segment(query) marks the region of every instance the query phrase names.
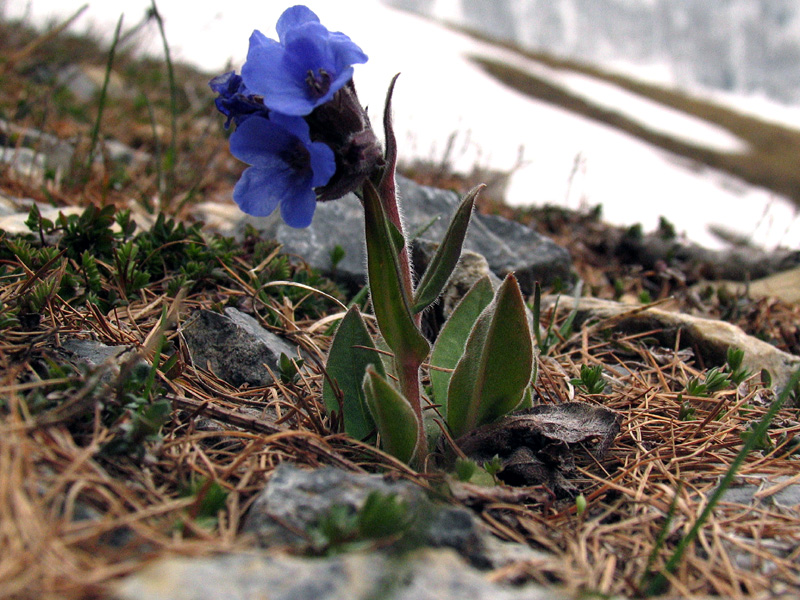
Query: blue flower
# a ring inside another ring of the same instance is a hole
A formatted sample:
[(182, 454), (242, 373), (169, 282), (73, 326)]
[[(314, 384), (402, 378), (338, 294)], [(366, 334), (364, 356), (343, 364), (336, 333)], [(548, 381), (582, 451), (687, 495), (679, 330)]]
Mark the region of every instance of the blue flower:
[(234, 189), (233, 197), (243, 212), (255, 216), (269, 216), (279, 205), (282, 218), (290, 227), (301, 228), (310, 226), (316, 205), (316, 194), (313, 188), (325, 185), (334, 174), (336, 167), (333, 151), (324, 143), (311, 141), (308, 126), (302, 118), (271, 113), (269, 119), (259, 115), (253, 115), (240, 122), (230, 138), (230, 147), (232, 155), (252, 166), (245, 170)]
[(307, 7), (301, 5), (289, 8), (280, 17), (276, 27), (281, 42), (268, 38), (257, 30), (252, 33), (247, 59), (242, 69), (242, 76), (246, 86), (250, 91), (263, 97), (264, 104), (272, 110), (285, 114), (301, 116), (310, 114), (316, 107), (329, 101), (353, 76), (353, 64), (367, 62), (367, 55), (343, 33), (328, 31), (319, 21), (318, 17)]
[(238, 126), (244, 119), (255, 114), (259, 114), (265, 117), (269, 116), (269, 110), (265, 107), (261, 98), (250, 93), (244, 84), (241, 76), (232, 71), (213, 78), (208, 84), (218, 95), (214, 102), (218, 110), (227, 117), (225, 124), (226, 129), (230, 128), (231, 119)]

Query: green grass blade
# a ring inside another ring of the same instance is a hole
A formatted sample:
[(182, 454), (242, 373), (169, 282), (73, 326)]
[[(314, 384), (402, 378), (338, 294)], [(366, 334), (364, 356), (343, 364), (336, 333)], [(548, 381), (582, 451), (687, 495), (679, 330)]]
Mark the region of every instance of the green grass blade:
[(170, 145), (166, 155), (167, 171), (167, 176), (165, 180), (164, 199), (168, 201), (171, 199), (174, 189), (175, 183), (175, 174), (177, 158), (177, 117), (178, 113), (177, 100), (177, 87), (174, 74), (173, 64), (171, 60), (170, 48), (166, 36), (163, 21), (157, 7), (155, 0), (151, 0), (152, 4), (151, 12), (157, 22), (164, 50), (166, 64), (170, 91), (171, 135)]
[(86, 176), (90, 175), (93, 164), (96, 150), (98, 143), (102, 118), (107, 98), (107, 92), (112, 70), (117, 46), (119, 42), (123, 19), (123, 15), (120, 15), (114, 34), (107, 58), (106, 66), (103, 83), (100, 93), (98, 104), (98, 111), (90, 136), (90, 144), (86, 167)]

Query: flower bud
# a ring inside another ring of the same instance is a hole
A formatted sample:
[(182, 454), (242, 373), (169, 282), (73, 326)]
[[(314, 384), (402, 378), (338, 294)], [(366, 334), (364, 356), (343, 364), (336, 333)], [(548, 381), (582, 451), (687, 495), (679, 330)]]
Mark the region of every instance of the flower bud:
[(372, 128), (366, 112), (359, 102), (353, 82), (351, 79), (344, 87), (337, 91), (330, 101), (314, 109), (305, 119), (309, 126), (311, 140), (322, 142), (329, 146), (333, 151), (336, 163), (336, 172), (327, 184), (315, 190), (319, 201), (334, 200), (360, 188), (366, 178), (370, 176), (384, 164), (382, 148)]

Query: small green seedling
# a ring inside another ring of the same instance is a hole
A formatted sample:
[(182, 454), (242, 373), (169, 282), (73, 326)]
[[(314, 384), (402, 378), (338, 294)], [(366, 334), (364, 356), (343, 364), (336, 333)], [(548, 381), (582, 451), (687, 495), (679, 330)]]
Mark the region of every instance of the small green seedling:
[(333, 269), (336, 269), (338, 265), (344, 258), (346, 254), (344, 249), (340, 244), (336, 244), (330, 253), (331, 265)]
[(744, 355), (744, 350), (730, 346), (727, 351), (726, 368), (729, 373), (729, 380), (733, 385), (738, 386), (753, 374), (742, 366)]
[(600, 394), (604, 391), (606, 384), (603, 374), (603, 370), (601, 365), (590, 366), (585, 364), (581, 366), (579, 378), (569, 380), (572, 385), (588, 394)]
[[(678, 418), (681, 421), (690, 421), (696, 419), (696, 410), (687, 399), (681, 403), (681, 407), (679, 411)], [(682, 401), (682, 394), (679, 394), (678, 401)]]
[(454, 471), (457, 479), (462, 482), (489, 487), (494, 487), (497, 483), (496, 473), (499, 472), (499, 468), (493, 475), (485, 468), (480, 467), (474, 460), (458, 458), (455, 463)]
[(587, 500), (583, 494), (579, 494), (575, 499), (576, 513), (578, 516), (582, 516), (586, 510), (587, 506)]
[(366, 548), (377, 542), (382, 542), (388, 539), (398, 540), (407, 534), (417, 521), (417, 514), (405, 499), (396, 494), (387, 494), (376, 490), (370, 493), (362, 507), (356, 511), (345, 505), (333, 505), (308, 532), (313, 546), (316, 551), (323, 554), (333, 554)]
[(474, 461), (469, 459), (457, 458), (455, 464), (455, 474), (458, 480), (464, 482), (469, 482), (478, 470), (478, 464)]
[(194, 502), (187, 510), (189, 518), (200, 527), (207, 530), (212, 530), (218, 525), (219, 513), (225, 509), (229, 492), (216, 481), (203, 478), (199, 478), (191, 482), (185, 491), (184, 496), (189, 497), (194, 497)]
[(757, 423), (753, 423), (751, 422), (745, 431), (740, 432), (740, 436), (743, 441), (747, 443), (750, 438), (754, 438), (752, 442), (752, 449), (760, 451), (765, 454), (774, 450), (775, 446), (769, 436), (767, 430), (759, 434), (756, 430)]
[(304, 366), (304, 360), (300, 358), (290, 358), (289, 356), (282, 352), (279, 359), (279, 375), (282, 383), (285, 384), (293, 383), (299, 379), (299, 370)]
[(502, 461), (498, 455), (495, 455), (492, 459), (483, 463), (483, 469), (491, 476), (495, 483), (495, 484), (499, 483), (498, 474), (503, 470), (503, 466)]
[(713, 393), (724, 389), (729, 383), (729, 378), (727, 373), (715, 367), (708, 371), (703, 382), (700, 381), (699, 377), (692, 378), (686, 385), (686, 391), (688, 395), (698, 397), (706, 397)]

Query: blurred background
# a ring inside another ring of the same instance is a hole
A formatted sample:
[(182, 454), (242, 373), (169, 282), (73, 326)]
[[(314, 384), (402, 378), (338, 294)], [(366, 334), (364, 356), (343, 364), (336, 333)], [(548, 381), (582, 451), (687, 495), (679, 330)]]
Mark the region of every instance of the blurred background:
[[(800, 129), (800, 2), (793, 0), (505, 0), (311, 0), (306, 3), (330, 30), (346, 32), (370, 57), (368, 64), (357, 66), (355, 80), (362, 103), (368, 106), (374, 123), (379, 122), (387, 84), (395, 73), (401, 72), (395, 100), (395, 122), (402, 159), (407, 166), (421, 161), (455, 173), (507, 173), (500, 194), (513, 206), (552, 204), (586, 210), (600, 206), (605, 220), (624, 225), (639, 224), (652, 231), (664, 216), (688, 239), (710, 247), (723, 247), (736, 237), (758, 245), (800, 247)], [(174, 60), (186, 62), (212, 75), (242, 66), (249, 36), (254, 27), (274, 37), (274, 23), (289, 3), (230, 0), (226, 2), (163, 0), (157, 3)], [(145, 0), (92, 2), (70, 29), (109, 39), (121, 14), (127, 43), (157, 57), (164, 54), (157, 27), (147, 15), (153, 4)], [(80, 0), (0, 0), (0, 16), (44, 27), (63, 20), (84, 6)]]

